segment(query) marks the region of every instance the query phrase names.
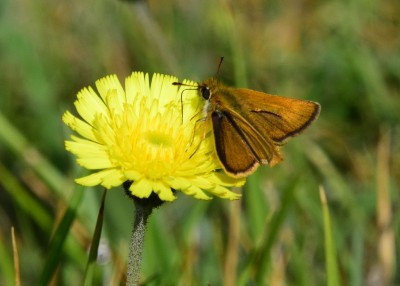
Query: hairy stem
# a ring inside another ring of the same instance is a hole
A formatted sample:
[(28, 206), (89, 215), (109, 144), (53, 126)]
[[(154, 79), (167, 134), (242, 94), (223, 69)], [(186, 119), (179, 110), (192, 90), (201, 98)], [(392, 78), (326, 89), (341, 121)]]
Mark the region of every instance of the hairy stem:
[(129, 252), (128, 260), (127, 281), (126, 286), (136, 286), (139, 282), (141, 265), (145, 234), (147, 221), (152, 211), (153, 207), (150, 205), (142, 205), (138, 203), (134, 199), (135, 203), (135, 218), (134, 222), (133, 229), (131, 236)]

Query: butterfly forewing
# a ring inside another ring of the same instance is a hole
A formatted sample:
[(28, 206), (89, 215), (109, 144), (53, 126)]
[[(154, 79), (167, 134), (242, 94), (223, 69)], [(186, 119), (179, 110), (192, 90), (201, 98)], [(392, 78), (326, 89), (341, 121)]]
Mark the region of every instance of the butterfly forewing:
[(244, 102), (243, 107), (247, 109), (250, 112), (245, 113), (245, 119), (261, 133), (265, 136), (267, 136), (277, 143), (282, 143), (289, 137), (297, 135), (307, 127), (315, 120), (319, 113), (320, 107), (317, 103), (310, 101), (287, 98), (272, 95), (247, 89), (238, 89), (237, 92), (232, 94), (233, 97), (242, 97)]

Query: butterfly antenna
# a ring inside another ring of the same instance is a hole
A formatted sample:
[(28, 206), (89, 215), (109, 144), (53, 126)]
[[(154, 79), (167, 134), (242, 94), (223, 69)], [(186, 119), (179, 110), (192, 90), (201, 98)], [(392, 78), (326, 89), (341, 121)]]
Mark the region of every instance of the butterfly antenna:
[(180, 99), (181, 111), (181, 123), (183, 126), (183, 90), (180, 95)]
[(222, 63), (224, 59), (223, 55), (222, 57), (221, 55), (217, 70), (216, 74), (216, 78), (219, 78), (219, 74), (222, 64)]
[[(180, 95), (181, 114), (181, 122), (183, 125), (183, 92), (187, 90), (191, 90), (189, 89), (183, 89)], [(192, 85), (185, 84), (181, 82), (173, 82), (172, 85), (178, 86), (182, 86), (193, 87)]]

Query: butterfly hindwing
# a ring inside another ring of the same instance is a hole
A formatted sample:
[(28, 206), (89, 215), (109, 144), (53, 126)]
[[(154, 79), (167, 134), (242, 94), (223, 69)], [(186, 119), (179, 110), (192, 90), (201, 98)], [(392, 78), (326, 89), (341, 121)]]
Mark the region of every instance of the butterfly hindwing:
[(224, 113), (220, 111), (214, 111), (212, 114), (212, 120), (214, 137), (217, 154), (226, 172), (235, 175), (243, 174), (257, 167), (259, 163), (257, 159), (253, 154), (251, 149), (247, 143), (232, 123)]

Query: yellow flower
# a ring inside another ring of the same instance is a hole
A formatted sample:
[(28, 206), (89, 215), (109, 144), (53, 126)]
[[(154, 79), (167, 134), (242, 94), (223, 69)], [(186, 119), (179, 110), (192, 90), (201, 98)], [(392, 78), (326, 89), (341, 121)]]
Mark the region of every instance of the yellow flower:
[(238, 199), (240, 195), (229, 191), (227, 187), (243, 185), (244, 179), (231, 178), (224, 173), (215, 154), (212, 138), (204, 123), (202, 109), (204, 103), (197, 91), (172, 85), (177, 78), (165, 75), (154, 74), (150, 85), (148, 73), (135, 72), (125, 79), (125, 89), (114, 74), (96, 81), (97, 93), (91, 87), (82, 89), (77, 96), (75, 107), (82, 119), (74, 116), (68, 110), (63, 116), (63, 122), (81, 136), (71, 136), (72, 141), (66, 141), (66, 149), (77, 156), (78, 164), (95, 172), (87, 176), (75, 180), (78, 184), (89, 186), (101, 185), (108, 189), (122, 184), (127, 181), (133, 181), (128, 190), (137, 198), (148, 198), (154, 191), (162, 201), (171, 201), (175, 199), (174, 191), (179, 190), (198, 199), (210, 199), (209, 194), (228, 199)]

